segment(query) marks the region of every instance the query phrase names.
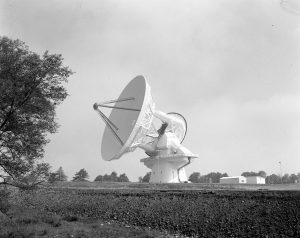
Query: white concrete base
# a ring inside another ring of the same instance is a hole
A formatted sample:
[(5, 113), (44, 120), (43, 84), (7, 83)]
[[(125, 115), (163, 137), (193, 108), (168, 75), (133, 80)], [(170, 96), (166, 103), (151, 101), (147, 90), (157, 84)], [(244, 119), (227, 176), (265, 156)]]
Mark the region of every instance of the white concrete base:
[[(176, 183), (185, 182), (188, 180), (186, 174), (184, 167), (182, 169), (181, 167), (189, 163), (188, 157), (183, 155), (163, 155), (161, 156), (155, 156), (146, 158), (141, 160), (144, 164), (146, 166), (152, 170), (150, 181), (150, 183)], [(192, 159), (195, 156), (191, 156)], [(177, 169), (181, 168), (179, 171)]]

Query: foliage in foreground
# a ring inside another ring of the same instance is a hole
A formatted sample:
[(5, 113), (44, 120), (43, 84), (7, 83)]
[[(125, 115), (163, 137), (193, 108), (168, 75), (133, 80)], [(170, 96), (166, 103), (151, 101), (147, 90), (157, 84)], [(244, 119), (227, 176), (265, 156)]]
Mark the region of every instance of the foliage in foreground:
[(222, 191), (173, 191), (168, 192), (164, 191), (140, 191), (136, 192), (123, 190), (119, 191), (75, 190), (46, 190), (35, 193), (23, 192), (22, 200), (17, 202), (23, 206), (35, 208), (41, 208), (48, 212), (53, 212), (63, 217), (68, 216), (82, 217), (110, 221), (115, 221), (132, 226), (149, 227), (153, 229), (166, 230), (174, 234), (180, 234), (190, 236), (209, 237), (213, 236), (222, 237), (266, 237), (267, 235), (296, 237), (300, 235), (300, 193), (283, 191), (270, 192), (266, 191)]
[(90, 219), (84, 220), (85, 219), (80, 220), (76, 217), (66, 216), (61, 216), (53, 213), (31, 208), (17, 207), (13, 207), (8, 213), (7, 217), (0, 217), (0, 237), (54, 237), (84, 237), (88, 238), (101, 237), (145, 237), (171, 237), (158, 231), (146, 229), (138, 229), (127, 226), (122, 226), (116, 223), (102, 221), (97, 219), (91, 220)]
[[(0, 37), (0, 173), (0, 177), (4, 178), (4, 183), (8, 183), (18, 186), (30, 186), (40, 183), (48, 174), (50, 168), (48, 164), (37, 162), (43, 157), (44, 151), (44, 147), (48, 142), (47, 133), (55, 133), (58, 127), (55, 116), (56, 106), (66, 98), (67, 94), (64, 84), (72, 73), (70, 69), (63, 65), (63, 59), (61, 55), (55, 54), (50, 54), (46, 51), (42, 56), (30, 51), (28, 47), (25, 43), (19, 40), (12, 40), (6, 37)], [(6, 180), (8, 174), (10, 179)]]

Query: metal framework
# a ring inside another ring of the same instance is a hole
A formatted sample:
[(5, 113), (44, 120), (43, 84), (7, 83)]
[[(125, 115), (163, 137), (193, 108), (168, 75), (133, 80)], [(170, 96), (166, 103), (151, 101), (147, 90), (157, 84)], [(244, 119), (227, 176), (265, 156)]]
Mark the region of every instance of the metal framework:
[(130, 98), (126, 98), (114, 100), (105, 101), (101, 103), (96, 103), (93, 105), (94, 111), (95, 109), (106, 124), (111, 130), (116, 139), (117, 139), (122, 146), (123, 146), (125, 142), (122, 141), (117, 132), (120, 129), (98, 108), (101, 107), (110, 108), (123, 110), (134, 111), (140, 111), (140, 109), (129, 108), (123, 107), (119, 107), (107, 105), (108, 104), (119, 102), (121, 102), (136, 99), (133, 97), (128, 97)]
[(184, 128), (181, 124), (177, 123), (170, 123), (169, 126), (170, 131), (172, 132), (179, 138), (181, 143), (182, 143), (185, 138), (187, 131), (187, 122), (183, 115), (179, 114), (181, 113), (173, 112), (169, 112), (168, 115), (174, 116), (178, 118), (183, 121), (184, 125)]
[(139, 145), (144, 144), (150, 143), (151, 142), (156, 138), (157, 134), (156, 130), (153, 124), (154, 112), (155, 105), (154, 104), (151, 99), (151, 101), (147, 106), (145, 109), (144, 116), (138, 126), (138, 130), (134, 139), (134, 140), (128, 149), (128, 151), (132, 151), (136, 149)]
[[(145, 109), (144, 116), (141, 121), (137, 127), (138, 129), (135, 136), (134, 135), (134, 140), (131, 144), (127, 149), (126, 152), (130, 152), (135, 150), (139, 145), (149, 143), (153, 141), (153, 138), (156, 138), (157, 134), (155, 127), (152, 123), (153, 119), (154, 104), (151, 99), (150, 102)], [(122, 107), (113, 106), (107, 105), (112, 103), (121, 102), (136, 99), (133, 97), (126, 98), (106, 101), (99, 103), (95, 103), (93, 106), (94, 110), (96, 110), (102, 119), (110, 129), (115, 137), (119, 142), (122, 146), (126, 143), (122, 141), (117, 132), (118, 132), (119, 128), (98, 108), (102, 107), (122, 110), (135, 111), (141, 111), (141, 109)]]

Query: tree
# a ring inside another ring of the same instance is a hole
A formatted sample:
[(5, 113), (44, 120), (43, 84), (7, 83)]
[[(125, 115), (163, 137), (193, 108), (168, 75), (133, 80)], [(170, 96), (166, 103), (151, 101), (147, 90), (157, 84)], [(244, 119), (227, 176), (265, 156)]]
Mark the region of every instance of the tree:
[(226, 172), (224, 173), (223, 173), (221, 177), (229, 177), (229, 176)]
[(228, 174), (226, 173), (223, 174), (219, 172), (212, 172), (204, 176), (205, 179), (203, 180), (206, 182), (212, 181), (210, 182), (214, 183), (218, 183), (220, 182), (220, 178), (223, 177), (228, 177)]
[(129, 182), (129, 179), (125, 173), (124, 173), (120, 175), (118, 179), (119, 182)]
[(21, 175), (15, 178), (14, 179), (12, 183), (8, 183), (20, 188), (25, 189), (33, 189), (38, 185), (48, 180), (48, 179), (50, 172), (50, 165), (47, 163), (39, 163), (31, 167), (31, 170), (26, 173), (24, 173)]
[(95, 179), (94, 181), (99, 181), (103, 182), (103, 176), (102, 175), (98, 175)]
[(193, 183), (199, 183), (200, 179), (200, 173), (198, 172), (193, 172), (189, 177), (189, 179), (188, 180)]
[(147, 183), (149, 183), (150, 182), (151, 172), (147, 172), (142, 179), (142, 182)]
[(59, 168), (56, 172), (50, 173), (50, 175), (48, 179), (48, 182), (52, 183), (60, 181), (67, 181), (67, 177), (64, 172), (62, 167), (59, 167)]
[(115, 182), (119, 181), (118, 180), (118, 176), (116, 172), (114, 171), (113, 171), (110, 176), (110, 181)]
[(244, 172), (240, 175), (242, 176), (247, 177), (255, 176), (259, 176), (264, 178), (268, 177), (267, 176), (266, 172), (261, 170), (262, 171), (257, 172), (257, 173), (252, 171), (250, 172)]
[(103, 181), (111, 181), (111, 176), (107, 174), (106, 173), (103, 177)]
[(273, 174), (266, 177), (266, 183), (269, 184), (277, 184), (281, 183), (281, 177), (275, 174)]
[(94, 181), (99, 181), (103, 182), (101, 181), (110, 182), (129, 182), (129, 180), (126, 174), (124, 173), (119, 176), (117, 174), (114, 170), (110, 175), (106, 174), (104, 176), (100, 175), (97, 176)]
[(266, 178), (267, 176), (266, 172), (264, 171), (259, 171), (257, 174), (257, 176), (262, 176), (260, 177)]
[(282, 176), (282, 183), (288, 184), (286, 183), (291, 183), (290, 177), (289, 174), (285, 173), (287, 174), (284, 174), (283, 178)]
[[(31, 174), (32, 176), (40, 175), (41, 170), (46, 172), (45, 162), (39, 165), (39, 160), (44, 156), (44, 147), (49, 141), (46, 137), (48, 133), (55, 133), (59, 125), (55, 122), (55, 114), (56, 106), (62, 102), (67, 96), (67, 92), (63, 85), (72, 73), (68, 67), (63, 66), (63, 59), (61, 55), (45, 53), (41, 56), (29, 50), (25, 43), (19, 40), (12, 40), (6, 37), (0, 37), (0, 159), (1, 177), (9, 175), (17, 184)], [(40, 181), (37, 177), (34, 181)]]
[(290, 182), (293, 183), (298, 183), (298, 178), (296, 174), (291, 174), (290, 177)]
[(63, 170), (64, 169), (60, 166), (58, 170), (56, 172), (58, 175), (58, 181), (67, 181), (67, 177)]
[(73, 181), (86, 181), (89, 177), (89, 176), (86, 170), (84, 169), (79, 170), (76, 174), (75, 172), (75, 176), (73, 177)]
[(194, 183), (219, 183), (221, 177), (228, 177), (228, 175), (227, 173), (223, 173), (223, 174), (219, 172), (211, 172), (205, 175), (201, 176), (199, 172), (193, 172), (189, 177), (189, 181), (193, 182)]
[(240, 175), (246, 177), (257, 176), (257, 173), (252, 171), (250, 172), (244, 172)]

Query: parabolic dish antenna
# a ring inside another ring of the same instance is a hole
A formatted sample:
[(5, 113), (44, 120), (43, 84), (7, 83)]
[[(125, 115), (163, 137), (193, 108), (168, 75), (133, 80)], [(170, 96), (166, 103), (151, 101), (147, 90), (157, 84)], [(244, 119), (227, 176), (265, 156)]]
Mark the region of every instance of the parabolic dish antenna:
[[(134, 151), (138, 147), (144, 150), (149, 157), (141, 160), (144, 164), (152, 170), (150, 182), (181, 182), (187, 180), (185, 173), (184, 167), (191, 163), (191, 159), (198, 157), (181, 144), (186, 135), (187, 125), (185, 118), (181, 114), (174, 112), (166, 113), (155, 110), (155, 108), (150, 91), (150, 87), (143, 76), (137, 76), (128, 83), (117, 99), (94, 104), (94, 108), (99, 114), (106, 124), (102, 138), (101, 151), (102, 158), (108, 161), (118, 159), (125, 153)], [(106, 108), (113, 108), (108, 118), (104, 113), (99, 109), (103, 107)], [(157, 130), (153, 122), (154, 117), (159, 119), (162, 123), (160, 128)]]
[[(96, 106), (113, 108), (108, 119), (102, 114), (101, 116), (106, 122), (107, 126), (105, 127), (102, 139), (101, 152), (102, 158), (105, 160), (112, 160), (120, 158), (125, 153), (135, 149), (139, 142), (138, 139), (142, 139), (137, 135), (143, 133), (143, 128), (139, 127), (148, 119), (148, 125), (144, 125), (148, 130), (151, 125), (152, 119), (153, 116), (147, 117), (147, 112), (149, 115), (149, 111), (153, 106), (152, 99), (149, 86), (143, 76), (138, 76), (129, 82), (129, 84), (124, 89), (117, 100), (113, 100), (94, 105), (94, 109)], [(113, 106), (107, 106), (112, 103), (116, 104)]]

